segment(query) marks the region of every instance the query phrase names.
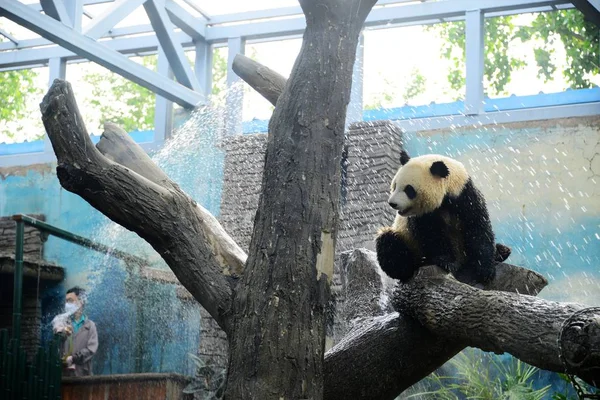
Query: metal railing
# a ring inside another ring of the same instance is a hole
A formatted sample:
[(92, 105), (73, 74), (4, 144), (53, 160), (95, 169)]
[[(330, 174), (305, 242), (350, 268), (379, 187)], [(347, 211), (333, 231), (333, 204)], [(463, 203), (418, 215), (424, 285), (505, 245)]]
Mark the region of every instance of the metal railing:
[(90, 240), (26, 215), (19, 214), (12, 217), (16, 223), (15, 268), (14, 275), (12, 334), (10, 338), (6, 329), (0, 331), (0, 398), (8, 400), (19, 399), (60, 399), (60, 384), (62, 376), (62, 360), (60, 354), (61, 337), (55, 336), (47, 349), (39, 347), (33, 362), (27, 362), (27, 356), (21, 345), (22, 300), (23, 290), (24, 234), (26, 225), (34, 227), (41, 231), (79, 245), (123, 260), (141, 265), (147, 264), (146, 260)]

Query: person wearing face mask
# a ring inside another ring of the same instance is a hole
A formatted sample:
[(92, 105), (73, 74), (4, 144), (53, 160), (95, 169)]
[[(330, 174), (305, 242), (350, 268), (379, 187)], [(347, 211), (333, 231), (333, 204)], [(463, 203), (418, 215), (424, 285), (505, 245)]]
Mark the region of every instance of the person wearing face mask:
[(93, 321), (88, 318), (85, 313), (86, 294), (84, 289), (76, 286), (68, 290), (66, 294), (65, 313), (56, 316), (52, 322), (54, 333), (63, 336), (64, 342), (61, 350), (62, 354), (64, 367), (63, 376), (83, 376), (92, 375), (92, 360), (98, 348), (98, 339), (96, 327)]

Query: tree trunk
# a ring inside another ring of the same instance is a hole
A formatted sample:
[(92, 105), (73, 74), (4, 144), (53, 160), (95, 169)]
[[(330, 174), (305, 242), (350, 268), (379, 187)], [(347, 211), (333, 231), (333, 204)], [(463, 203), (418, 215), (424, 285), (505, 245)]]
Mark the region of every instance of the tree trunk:
[(340, 160), (343, 146), (346, 109), (349, 102), (353, 66), (360, 30), (375, 0), (302, 0), (301, 4), (307, 20), (302, 47), (287, 84), (279, 99), (270, 123), (262, 190), (255, 221), (246, 270), (235, 293), (232, 318), (234, 323), (230, 338), (230, 361), (226, 399), (319, 399), (323, 397), (324, 310), (329, 294), (329, 281), (332, 277), (337, 226), (340, 185)]

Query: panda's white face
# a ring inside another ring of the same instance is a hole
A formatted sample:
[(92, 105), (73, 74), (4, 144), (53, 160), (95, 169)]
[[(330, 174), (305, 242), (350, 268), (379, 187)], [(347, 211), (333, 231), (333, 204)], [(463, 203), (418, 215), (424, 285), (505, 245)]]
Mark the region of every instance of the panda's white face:
[(465, 168), (461, 163), (453, 159), (439, 155), (432, 154), (406, 159), (396, 174), (391, 185), (391, 192), (388, 202), (402, 217), (419, 216), (434, 211), (440, 207), (446, 195), (459, 196), (469, 178)]

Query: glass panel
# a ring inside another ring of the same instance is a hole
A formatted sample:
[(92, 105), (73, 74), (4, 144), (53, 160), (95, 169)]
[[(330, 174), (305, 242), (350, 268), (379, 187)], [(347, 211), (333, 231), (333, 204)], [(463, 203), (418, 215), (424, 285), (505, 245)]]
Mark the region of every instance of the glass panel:
[(486, 94), (492, 97), (504, 97), (510, 95), (531, 95), (540, 93), (559, 92), (569, 89), (578, 89), (589, 88), (600, 84), (600, 68), (597, 62), (600, 56), (599, 35), (599, 27), (585, 20), (583, 14), (576, 9), (551, 12), (522, 14), (514, 16), (507, 16), (486, 19), (486, 60), (484, 86)]
[(0, 143), (19, 143), (41, 139), (45, 133), (41, 119), (39, 105), (47, 89), (48, 79), (48, 67), (25, 69), (0, 72), (0, 97), (2, 101), (0, 107)]
[[(300, 49), (302, 43), (302, 39), (293, 39), (258, 43), (246, 45), (246, 55), (252, 59), (266, 66), (287, 78), (290, 74)], [(243, 119), (245, 121), (256, 119), (261, 120), (269, 119), (274, 108), (272, 105), (253, 89), (245, 84), (244, 100)]]
[[(67, 76), (73, 87), (80, 111), (89, 133), (95, 135), (100, 135), (103, 130), (103, 122), (108, 121), (116, 123), (128, 132), (153, 129), (154, 125), (155, 103), (155, 94), (149, 90), (126, 79), (95, 63), (83, 62), (75, 64), (68, 64), (67, 69)], [(130, 57), (132, 61), (139, 63), (152, 70), (156, 70), (157, 56), (153, 55), (141, 57)]]
[(451, 31), (460, 31), (461, 27), (452, 22), (430, 26), (414, 26), (364, 31), (364, 92), (363, 101), (365, 109), (374, 109), (384, 107), (400, 107), (406, 104), (415, 105), (449, 102), (464, 98), (465, 88), (464, 51), (446, 53), (444, 37)]

